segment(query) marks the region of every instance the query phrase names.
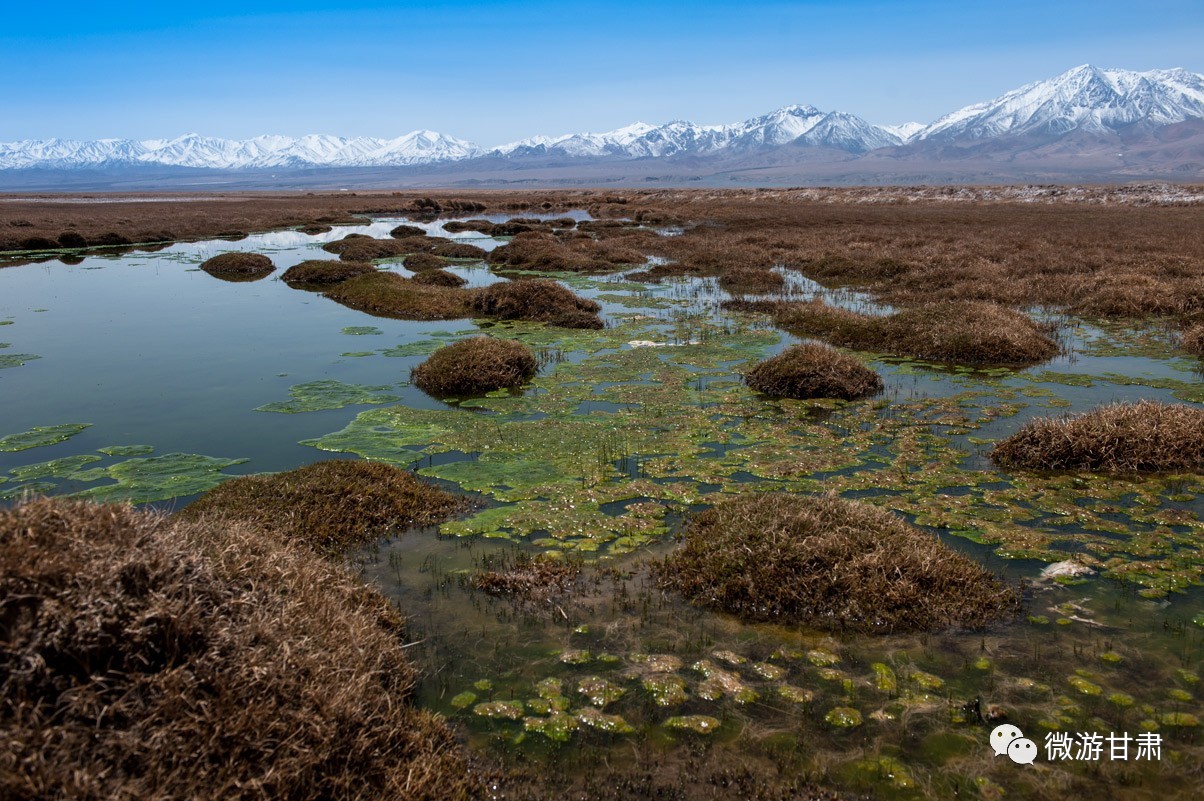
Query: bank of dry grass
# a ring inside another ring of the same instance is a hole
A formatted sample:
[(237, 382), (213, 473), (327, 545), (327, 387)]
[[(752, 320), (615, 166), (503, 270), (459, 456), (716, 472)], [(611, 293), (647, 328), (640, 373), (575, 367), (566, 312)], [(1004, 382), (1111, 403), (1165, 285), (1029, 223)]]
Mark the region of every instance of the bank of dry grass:
[(583, 329), (600, 329), (605, 326), (598, 314), (600, 306), (594, 301), (578, 296), (557, 282), (546, 279), (525, 279), (499, 282), (475, 291), (471, 301), (474, 309), (482, 315), (502, 320), (523, 320), (546, 323), (559, 327)]
[(642, 263), (646, 260), (642, 253), (617, 241), (599, 240), (586, 236), (573, 236), (563, 239), (546, 232), (528, 231), (517, 235), (510, 243), (490, 251), (486, 257), (490, 264), (502, 268), (537, 271), (599, 273), (612, 272), (624, 266)]
[(748, 294), (758, 295), (781, 291), (786, 285), (785, 278), (779, 273), (763, 267), (740, 267), (723, 272), (718, 279), (719, 286), (731, 293), (739, 295)]
[(293, 546), (250, 523), (212, 517), (187, 522), (123, 506), (43, 498), (0, 511), (0, 677), (4, 678), (0, 713), (0, 796), (17, 801), (52, 798), (345, 799), (452, 799), (474, 797), (479, 793), (462, 751), (441, 719), (410, 704), (416, 674), (404, 653), (400, 619), (381, 595), (307, 548)]
[(1030, 420), (1014, 435), (996, 444), (991, 453), (992, 460), (1001, 467), (1012, 469), (1049, 470), (1080, 470), (1118, 473), (1196, 471), (1204, 470), (1204, 409), (1184, 404), (1146, 401), (1132, 403), (1114, 403), (1079, 415)]
[(422, 285), (427, 285), (447, 287), (463, 287), (468, 283), (467, 280), (444, 269), (431, 269), (416, 274), (410, 280), (414, 283)]
[(300, 287), (323, 287), (339, 283), (357, 276), (376, 272), (375, 266), (366, 262), (351, 262), (328, 260), (307, 260), (288, 268), (280, 279), (291, 286)]
[(790, 347), (782, 353), (756, 364), (744, 377), (748, 387), (772, 396), (796, 399), (829, 398), (852, 400), (875, 394), (883, 390), (883, 383), (878, 374), (855, 358), (826, 345), (808, 343)]
[(1018, 613), (1019, 594), (974, 562), (888, 511), (833, 495), (806, 496), (783, 493), (746, 493), (720, 503), (691, 520), (683, 534), (684, 544), (656, 567), (657, 580), (664, 589), (675, 590), (694, 602), (726, 611), (748, 620), (802, 624), (822, 629), (882, 633), (980, 627)]
[(924, 360), (972, 365), (1036, 365), (1055, 356), (1059, 348), (1047, 329), (1034, 323), (1027, 315), (989, 303), (949, 301), (902, 309), (891, 315), (877, 316), (862, 314), (814, 300), (809, 302), (782, 303), (771, 307), (776, 324), (797, 335), (818, 337), (838, 346)]
[(463, 500), (397, 467), (383, 463), (360, 460), (329, 460), (274, 474), (245, 476), (226, 481), (177, 513), (181, 519), (192, 520), (215, 514), (260, 526), (289, 541), (301, 543), (329, 556), (377, 541), (388, 534), (409, 528), (435, 525), (466, 507)]
[(221, 278), (239, 280), (256, 280), (266, 276), (275, 270), (275, 266), (268, 257), (261, 254), (241, 252), (228, 252), (212, 257), (201, 264), (200, 268), (208, 274)]
[(414, 384), (435, 397), (461, 397), (475, 395), (499, 389), (517, 387), (533, 378), (537, 370), (537, 362), (531, 351), (523, 343), (486, 336), (475, 336), (438, 349), (425, 361), (412, 370), (411, 379)]
[(1195, 323), (1184, 330), (1181, 340), (1181, 346), (1186, 350), (1198, 356), (1204, 357), (1204, 323)]
[(377, 316), (411, 320), (441, 320), (463, 318), (473, 316), (469, 303), (472, 296), (463, 289), (416, 283), (395, 273), (377, 272), (355, 277), (334, 286), (324, 293), (326, 297), (348, 307)]

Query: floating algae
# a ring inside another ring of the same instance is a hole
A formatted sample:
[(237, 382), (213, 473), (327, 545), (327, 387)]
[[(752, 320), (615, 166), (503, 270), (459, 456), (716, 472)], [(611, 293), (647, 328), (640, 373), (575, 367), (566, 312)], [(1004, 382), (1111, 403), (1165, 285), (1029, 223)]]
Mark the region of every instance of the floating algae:
[(290, 414), (343, 408), (350, 405), (378, 405), (398, 401), (398, 396), (384, 393), (390, 386), (368, 386), (348, 384), (335, 380), (327, 379), (295, 385), (288, 390), (293, 400), (282, 402), (274, 402), (258, 407), (255, 411), (286, 413)]
[(575, 712), (577, 720), (582, 724), (610, 734), (630, 734), (635, 731), (634, 727), (622, 717), (618, 715), (607, 714), (594, 707), (585, 707)]
[(717, 718), (705, 715), (673, 716), (665, 721), (664, 726), (669, 729), (685, 731), (706, 735), (714, 732), (720, 727), (721, 723)]
[(0, 354), (0, 369), (12, 368), (24, 365), (30, 361), (36, 360), (41, 358), (41, 356), (34, 354), (17, 353), (19, 354)]
[(579, 680), (577, 689), (592, 705), (601, 708), (606, 706), (622, 697), (626, 693), (623, 688), (604, 678), (596, 676), (590, 676)]
[(448, 343), (439, 339), (425, 339), (400, 344), (378, 351), (383, 355), (389, 357), (401, 357), (424, 356), (432, 353)]
[(463, 691), (452, 698), (450, 702), (455, 709), (462, 710), (468, 708), (476, 703), (478, 696), (473, 691)]
[(675, 675), (657, 674), (643, 678), (641, 683), (645, 690), (652, 696), (655, 703), (659, 706), (676, 706), (685, 702), (688, 697), (686, 689), (688, 685), (684, 679)]
[(65, 441), (89, 427), (92, 424), (62, 424), (48, 427), (36, 427), (26, 432), (0, 437), (0, 451), (7, 451), (12, 452), (45, 446)]
[(16, 479), (21, 481), (39, 478), (70, 478), (75, 473), (88, 464), (100, 461), (101, 457), (89, 455), (75, 455), (24, 466), (13, 468), (10, 472)]
[(99, 448), (98, 452), (104, 454), (117, 457), (129, 457), (147, 455), (154, 452), (154, 447), (147, 445), (116, 445)]
[(377, 335), (384, 334), (381, 330), (374, 326), (347, 326), (340, 330), (342, 334), (354, 336)]
[(497, 701), (478, 703), (473, 709), (475, 715), (483, 717), (516, 721), (522, 719), (524, 715), (523, 705), (519, 702)]
[(73, 474), (73, 480), (92, 481), (108, 478), (116, 482), (83, 490), (74, 495), (102, 502), (121, 501), (144, 503), (194, 495), (207, 491), (232, 476), (220, 473), (226, 468), (245, 463), (248, 459), (225, 459), (195, 454), (172, 453), (157, 457), (133, 458), (108, 467), (94, 468)]
[[(556, 711), (545, 717), (524, 717), (523, 722), (524, 730), (540, 734), (553, 742), (562, 743), (569, 741), (581, 722), (579, 718), (561, 711)], [(588, 725), (597, 725), (593, 722)]]
[(825, 716), (825, 721), (830, 725), (839, 728), (852, 728), (861, 726), (863, 722), (861, 714), (859, 710), (849, 707), (842, 706), (831, 709)]
[(28, 495), (32, 496), (47, 494), (52, 492), (56, 489), (56, 485), (48, 482), (32, 482), (11, 487), (0, 491), (0, 499), (7, 500), (14, 500), (22, 498)]

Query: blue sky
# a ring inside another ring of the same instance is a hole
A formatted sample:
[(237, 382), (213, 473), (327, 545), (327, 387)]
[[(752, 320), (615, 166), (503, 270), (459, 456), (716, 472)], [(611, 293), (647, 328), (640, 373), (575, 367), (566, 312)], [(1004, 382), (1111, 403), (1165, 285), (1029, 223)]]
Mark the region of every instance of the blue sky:
[(776, 3), (649, 2), (365, 3), (261, 3), (212, 0), (194, 8), (161, 3), (21, 5), (5, 9), (0, 29), (0, 142), (29, 138), (169, 137), (185, 132), (239, 138), (264, 133), (393, 136), (426, 127), (489, 146), (533, 134), (608, 130), (638, 120), (656, 123), (682, 118), (705, 124), (737, 121), (795, 102), (848, 111), (877, 123), (923, 121), (1083, 63), (1142, 70), (1178, 66), (1204, 74), (1204, 4), (1200, 0), (992, 2), (810, 2)]

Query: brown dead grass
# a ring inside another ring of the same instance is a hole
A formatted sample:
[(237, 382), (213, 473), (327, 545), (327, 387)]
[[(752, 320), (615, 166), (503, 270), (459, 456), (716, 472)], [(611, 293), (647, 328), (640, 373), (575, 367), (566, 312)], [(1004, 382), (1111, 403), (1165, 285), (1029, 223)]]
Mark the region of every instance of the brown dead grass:
[(390, 231), (390, 236), (394, 238), (417, 237), (421, 237), (426, 235), (426, 230), (418, 226), (402, 224), (397, 226)]
[(684, 531), (684, 545), (661, 562), (656, 571), (661, 587), (678, 591), (695, 602), (727, 611), (747, 620), (797, 623), (824, 629), (881, 633), (979, 627), (1017, 614), (1020, 595), (970, 559), (942, 544), (939, 539), (910, 525), (888, 511), (867, 504), (844, 500), (835, 495), (805, 496), (783, 493), (747, 493), (721, 502), (692, 520)]
[(342, 282), (356, 276), (376, 272), (375, 266), (365, 262), (351, 262), (328, 260), (308, 260), (288, 268), (282, 275), (280, 279), (291, 286), (308, 287), (306, 286), (322, 287)]
[(490, 570), (480, 570), (473, 574), (471, 581), (473, 587), (490, 595), (507, 596), (523, 601), (539, 604), (550, 604), (553, 600), (568, 594), (573, 590), (582, 571), (581, 562), (566, 558), (555, 558), (541, 554), (534, 555), (519, 553), (513, 559)]
[(1204, 357), (1204, 323), (1197, 323), (1188, 327), (1182, 334), (1181, 345), (1184, 349), (1198, 356)]
[(879, 375), (855, 358), (826, 345), (818, 344), (800, 344), (792, 347), (780, 354), (755, 365), (744, 377), (748, 387), (769, 395), (796, 399), (831, 398), (851, 400), (879, 393), (884, 387)]
[(487, 253), (484, 249), (471, 244), (451, 241), (439, 244), (431, 251), (435, 256), (452, 259), (484, 259)]
[(413, 283), (417, 284), (448, 287), (462, 287), (468, 283), (466, 279), (442, 269), (435, 269), (419, 272), (410, 279)]
[(429, 270), (437, 270), (441, 269), (447, 265), (446, 261), (430, 253), (423, 252), (419, 253), (413, 253), (405, 257), (403, 264), (409, 270), (416, 273)]
[(752, 294), (759, 295), (780, 291), (784, 288), (786, 283), (785, 279), (781, 274), (766, 268), (740, 267), (723, 273), (719, 277), (718, 282), (720, 287), (734, 294)]
[(411, 381), (426, 392), (436, 397), (462, 397), (476, 395), (495, 390), (520, 386), (533, 378), (537, 370), (537, 362), (531, 351), (523, 343), (486, 336), (474, 336), (438, 349), (425, 361), (414, 368), (411, 374)]
[(783, 303), (774, 307), (776, 325), (798, 335), (819, 337), (839, 346), (924, 360), (972, 365), (1029, 365), (1046, 361), (1058, 353), (1058, 345), (1048, 333), (1024, 314), (988, 303), (947, 301), (903, 309), (889, 316), (870, 316), (831, 306), (820, 300), (798, 303)]
[(337, 255), (344, 261), (369, 262), (374, 260), (394, 258), (415, 251), (406, 244), (407, 240), (385, 239), (375, 239), (361, 235), (352, 235), (343, 239), (328, 243), (322, 249)]
[(404, 654), (400, 619), (384, 598), (338, 566), (249, 524), (210, 517), (196, 521), (174, 520), (130, 507), (45, 498), (0, 511), (0, 676), (4, 685), (0, 707), (0, 796), (17, 801), (52, 798), (119, 799), (463, 799), (480, 794), (462, 751), (441, 719), (410, 705), (416, 673)]
[(578, 296), (557, 282), (546, 279), (524, 279), (496, 283), (478, 290), (473, 294), (472, 306), (480, 314), (502, 320), (523, 320), (547, 323), (558, 327), (585, 329), (600, 329), (605, 326), (597, 313), (601, 307), (595, 302)]
[(200, 268), (211, 275), (224, 278), (258, 279), (267, 275), (274, 271), (275, 267), (267, 256), (255, 253), (235, 252), (228, 252), (212, 257), (201, 264)]
[(486, 260), (494, 266), (534, 271), (599, 273), (612, 272), (626, 265), (641, 264), (646, 260), (642, 253), (618, 242), (599, 241), (589, 237), (574, 237), (563, 240), (551, 234), (542, 232), (526, 232), (518, 234), (509, 244), (497, 248), (487, 254)]
[(441, 320), (472, 317), (472, 309), (469, 304), (472, 297), (466, 290), (439, 286), (423, 285), (391, 272), (376, 272), (355, 277), (336, 285), (324, 293), (326, 297), (348, 307), (377, 316), (411, 320)]
[(1139, 402), (1110, 404), (1080, 415), (1029, 420), (1017, 433), (995, 445), (990, 458), (1003, 468), (1038, 470), (1078, 470), (1120, 473), (1198, 471), (1204, 469), (1204, 408), (1144, 400)]
[(395, 531), (438, 524), (465, 507), (463, 500), (392, 465), (361, 460), (327, 460), (277, 474), (244, 476), (223, 483), (177, 513), (182, 520), (198, 520), (201, 516), (216, 514), (270, 529), (275, 535), (329, 555), (340, 554), (350, 548), (370, 544)]

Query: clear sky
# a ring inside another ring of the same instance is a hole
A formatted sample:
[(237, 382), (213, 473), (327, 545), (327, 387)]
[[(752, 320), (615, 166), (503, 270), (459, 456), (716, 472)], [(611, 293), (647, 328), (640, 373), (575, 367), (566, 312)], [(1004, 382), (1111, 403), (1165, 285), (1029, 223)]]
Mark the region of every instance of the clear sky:
[(1200, 0), (943, 2), (683, 2), (513, 2), (331, 3), (210, 1), (182, 6), (166, 3), (7, 3), (0, 25), (0, 141), (34, 138), (168, 137), (188, 132), (241, 139), (263, 133), (394, 136), (425, 127), (489, 146), (535, 134), (609, 130), (639, 120), (655, 124), (681, 118), (705, 124), (739, 121), (795, 102), (852, 112), (875, 123), (929, 122), (942, 114), (1084, 63), (1139, 70), (1177, 66), (1204, 73), (1204, 3)]

